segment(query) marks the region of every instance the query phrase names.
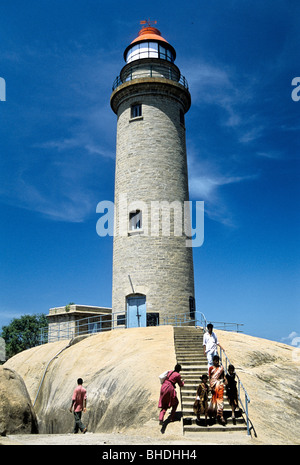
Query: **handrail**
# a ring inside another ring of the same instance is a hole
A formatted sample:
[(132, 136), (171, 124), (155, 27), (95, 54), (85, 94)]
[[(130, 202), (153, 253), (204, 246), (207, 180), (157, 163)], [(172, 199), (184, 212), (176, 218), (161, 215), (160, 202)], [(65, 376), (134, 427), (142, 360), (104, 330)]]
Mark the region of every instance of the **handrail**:
[[(239, 329), (240, 326), (244, 326), (244, 324), (240, 323), (226, 322), (210, 321), (213, 325), (215, 329), (223, 330), (228, 331), (241, 332), (243, 331)], [(205, 332), (205, 328), (207, 327), (208, 322), (204, 314), (200, 312), (200, 326), (203, 327), (203, 331)], [(232, 329), (228, 329), (229, 324), (230, 325), (234, 328)]]
[[(41, 328), (40, 335), (40, 344), (66, 339), (70, 339), (76, 336), (88, 334), (90, 335), (109, 330), (122, 329), (126, 326), (126, 315), (124, 311), (122, 312), (115, 312), (110, 314), (96, 315), (83, 318), (76, 320), (75, 325), (73, 321), (58, 323), (55, 328)], [(202, 327), (204, 333), (207, 326), (207, 319), (203, 313), (197, 313), (192, 319), (189, 312), (182, 312), (172, 316), (168, 316), (164, 317), (160, 315), (160, 320), (158, 323), (159, 326), (169, 325), (176, 326), (198, 326)], [(240, 323), (231, 323), (221, 322), (224, 327), (228, 332), (228, 324), (232, 325), (237, 328), (232, 330), (239, 332)], [(212, 322), (217, 329), (221, 329), (216, 322)], [(123, 317), (118, 321), (118, 316)]]
[(141, 78), (162, 78), (168, 80), (174, 81), (182, 85), (185, 89), (189, 89), (188, 83), (186, 79), (182, 74), (174, 72), (171, 68), (169, 70), (166, 66), (157, 67), (153, 67), (149, 65), (148, 69), (143, 69), (136, 67), (131, 68), (129, 72), (124, 76), (121, 74), (116, 77), (113, 83), (112, 88), (113, 92), (117, 87), (126, 82)]
[[(238, 381), (238, 398), (246, 417), (247, 430), (247, 434), (250, 435), (250, 428), (249, 423), (250, 421), (248, 413), (248, 405), (250, 402), (250, 398), (240, 379), (238, 375), (236, 373), (236, 377)], [(220, 362), (224, 367), (224, 368), (225, 374), (227, 374), (228, 368), (227, 368), (231, 363), (228, 357), (225, 352), (222, 348), (219, 348), (220, 356)], [(244, 405), (241, 396), (241, 388), (242, 388), (244, 392), (245, 397)], [(223, 362), (223, 356), (225, 356), (225, 366), (224, 366)]]

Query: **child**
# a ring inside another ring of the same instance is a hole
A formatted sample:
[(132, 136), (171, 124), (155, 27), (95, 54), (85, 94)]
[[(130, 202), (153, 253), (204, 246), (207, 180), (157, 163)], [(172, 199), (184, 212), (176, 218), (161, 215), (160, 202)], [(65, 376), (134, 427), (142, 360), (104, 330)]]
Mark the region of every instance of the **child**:
[(233, 422), (235, 425), (235, 410), (238, 406), (237, 390), (235, 376), (235, 371), (234, 373), (235, 368), (233, 365), (229, 365), (228, 368), (228, 372), (226, 375), (227, 382), (226, 389), (226, 393), (230, 404), (232, 409), (232, 416)]
[(205, 374), (200, 377), (202, 382), (199, 385), (197, 391), (196, 397), (193, 408), (194, 413), (197, 415), (197, 420), (200, 421), (200, 414), (205, 414), (205, 426), (207, 426), (207, 422), (208, 400), (208, 392), (209, 388), (207, 384), (208, 378), (209, 377)]

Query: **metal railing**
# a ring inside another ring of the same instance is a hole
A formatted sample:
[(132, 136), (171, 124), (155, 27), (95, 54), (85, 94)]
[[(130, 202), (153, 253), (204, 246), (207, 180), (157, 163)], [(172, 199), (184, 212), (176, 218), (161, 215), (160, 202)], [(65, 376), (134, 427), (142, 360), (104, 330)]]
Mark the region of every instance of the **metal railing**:
[[(226, 322), (210, 321), (209, 319), (209, 323), (213, 324), (213, 328), (226, 331), (240, 332), (244, 332), (240, 329), (240, 327), (245, 325), (241, 323), (232, 323)], [(208, 323), (207, 319), (203, 313), (200, 313), (199, 326), (206, 328)]]
[[(90, 335), (105, 331), (119, 329), (123, 329), (127, 327), (126, 312), (116, 312), (111, 314), (94, 315), (76, 320), (72, 320), (64, 322), (58, 322), (41, 329), (40, 334), (40, 344), (66, 339), (71, 339), (78, 336), (85, 335)], [(184, 312), (174, 315), (165, 317), (161, 314), (146, 324), (149, 326), (161, 326), (165, 325), (178, 326), (200, 326), (205, 330), (207, 323), (206, 317), (201, 313), (197, 315), (197, 312), (194, 314)], [(215, 329), (223, 329), (230, 331), (241, 332), (239, 328), (243, 325), (239, 323), (212, 322)], [(155, 313), (154, 315), (159, 315)]]
[(113, 92), (117, 87), (126, 82), (141, 78), (161, 78), (179, 83), (186, 89), (189, 89), (187, 81), (185, 77), (178, 72), (174, 71), (171, 67), (164, 66), (160, 66), (149, 64), (144, 64), (143, 67), (139, 66), (134, 66), (129, 69), (126, 73), (124, 72), (117, 76), (113, 83), (112, 88)]
[[(249, 436), (250, 434), (250, 421), (248, 413), (248, 405), (250, 402), (250, 398), (240, 379), (238, 375), (236, 373), (236, 376), (238, 387), (237, 389), (239, 402), (246, 417), (247, 433)], [(220, 357), (220, 363), (223, 365), (225, 374), (227, 374), (228, 370), (228, 366), (232, 364), (231, 363), (224, 350), (220, 348), (219, 347)], [(244, 392), (244, 401), (242, 398), (241, 388)], [(223, 356), (225, 359), (225, 365), (223, 362)]]
[[(111, 314), (96, 315), (76, 320), (72, 320), (64, 322), (59, 322), (48, 325), (48, 326), (40, 329), (40, 344), (51, 342), (55, 342), (59, 340), (70, 339), (78, 336), (87, 335), (92, 335), (101, 332), (127, 328), (126, 313), (124, 312), (116, 312)], [(191, 318), (185, 311), (183, 313), (172, 316), (168, 316), (164, 317), (161, 315), (155, 319), (147, 323), (147, 326), (161, 326), (165, 325), (178, 326), (196, 326), (198, 320)]]

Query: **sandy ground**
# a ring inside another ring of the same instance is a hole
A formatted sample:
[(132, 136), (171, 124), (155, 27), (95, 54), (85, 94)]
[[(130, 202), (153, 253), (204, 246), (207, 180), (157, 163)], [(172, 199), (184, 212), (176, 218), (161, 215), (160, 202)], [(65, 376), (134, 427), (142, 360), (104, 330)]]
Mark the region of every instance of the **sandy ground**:
[(169, 436), (167, 439), (162, 436), (153, 437), (128, 434), (114, 433), (110, 434), (92, 433), (87, 432), (86, 434), (55, 434), (49, 435), (45, 434), (29, 435), (11, 435), (0, 438), (0, 445), (97, 445), (101, 446), (126, 445), (164, 445), (168, 446), (179, 445), (250, 445), (261, 444), (260, 442), (244, 433), (225, 433), (224, 435), (215, 433), (201, 433), (196, 436), (192, 435), (186, 436)]

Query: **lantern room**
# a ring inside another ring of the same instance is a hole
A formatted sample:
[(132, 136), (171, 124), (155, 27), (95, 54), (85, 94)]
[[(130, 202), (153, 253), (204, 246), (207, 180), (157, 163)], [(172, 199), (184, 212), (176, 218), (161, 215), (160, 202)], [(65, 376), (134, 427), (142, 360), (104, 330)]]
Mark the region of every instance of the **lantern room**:
[(149, 26), (149, 22), (144, 22), (148, 24), (142, 28), (139, 33), (137, 38), (133, 40), (129, 46), (126, 49), (124, 53), (124, 58), (127, 63), (137, 60), (147, 58), (156, 58), (166, 60), (173, 63), (176, 57), (176, 53), (174, 48), (162, 37), (160, 32), (156, 27)]

